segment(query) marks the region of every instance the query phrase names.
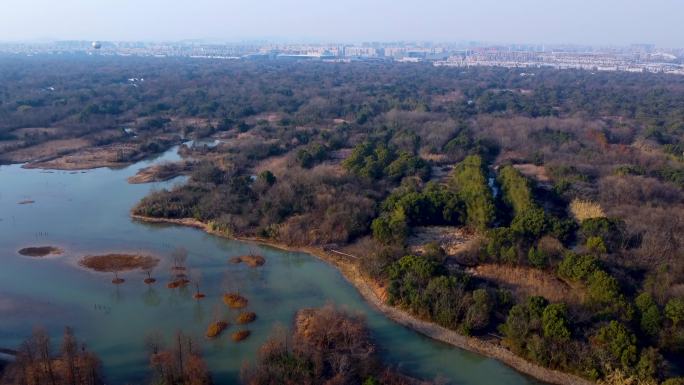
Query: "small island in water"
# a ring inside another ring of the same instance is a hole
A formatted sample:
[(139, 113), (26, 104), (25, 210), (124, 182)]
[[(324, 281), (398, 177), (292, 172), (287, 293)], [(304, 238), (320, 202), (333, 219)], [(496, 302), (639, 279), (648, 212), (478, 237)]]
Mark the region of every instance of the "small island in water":
[(36, 246), (34, 247), (26, 247), (19, 250), (18, 249), (18, 253), (24, 256), (35, 257), (43, 257), (51, 255), (59, 255), (63, 253), (62, 249), (52, 246)]

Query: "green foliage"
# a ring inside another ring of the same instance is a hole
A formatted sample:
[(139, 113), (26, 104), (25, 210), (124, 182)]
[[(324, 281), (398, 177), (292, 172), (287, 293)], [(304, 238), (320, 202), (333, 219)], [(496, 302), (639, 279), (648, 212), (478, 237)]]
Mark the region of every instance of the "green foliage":
[(613, 363), (621, 365), (624, 369), (631, 370), (637, 359), (637, 354), (636, 337), (629, 329), (622, 324), (616, 321), (610, 321), (608, 324), (600, 328), (594, 338), (595, 343), (609, 354)]
[(402, 208), (398, 208), (390, 213), (384, 213), (379, 217), (372, 221), (371, 228), (375, 239), (386, 244), (392, 244), (403, 245), (408, 237), (409, 231), (406, 214)]
[(423, 291), (439, 268), (437, 264), (423, 257), (409, 255), (402, 258), (390, 266), (388, 272), (388, 276), (390, 283), (388, 293), (389, 304), (405, 306), (417, 313), (425, 312), (425, 298), (423, 295)]
[(374, 377), (368, 377), (363, 383), (363, 385), (381, 385), (381, 383)]
[(430, 280), (425, 290), (425, 295), (430, 301), (430, 311), (431, 319), (442, 326), (450, 328), (456, 328), (463, 311), (462, 297), (464, 296), (464, 284), (457, 281), (456, 277), (439, 276)]
[(479, 229), (484, 229), (491, 225), (495, 217), (495, 208), (493, 198), (486, 179), (485, 166), (480, 156), (474, 155), (470, 155), (457, 165), (454, 169), (451, 176), (450, 185), (457, 193), (459, 197), (465, 204), (467, 216), (467, 223)]
[(467, 290), (470, 279), (468, 275), (462, 274), (457, 275), (447, 274), (443, 268), (432, 260), (424, 257), (408, 255), (401, 258), (389, 266), (387, 275), (389, 280), (388, 297), (388, 302), (393, 305), (398, 305), (421, 317), (431, 320), (445, 327), (456, 329), (466, 333), (482, 330), (489, 325), (496, 300), (484, 289), (477, 289), (471, 292)]
[(684, 319), (684, 299), (680, 298), (671, 298), (665, 306), (665, 315), (674, 325), (676, 328)]
[(271, 186), (276, 183), (276, 178), (274, 174), (270, 171), (269, 170), (265, 170), (260, 173), (259, 174), (257, 178), (260, 181), (262, 181), (269, 186)]
[(512, 350), (518, 354), (521, 354), (524, 350), (526, 341), (531, 329), (531, 325), (529, 311), (526, 306), (518, 304), (512, 307), (509, 312), (505, 322), (500, 326), (499, 330), (504, 334), (506, 343)]
[(465, 216), (464, 210), (462, 202), (458, 199), (457, 195), (442, 185), (431, 182), (430, 181), (421, 192), (414, 188), (405, 189), (401, 188), (398, 189), (388, 197), (382, 205), (383, 210), (389, 212), (399, 209), (403, 210), (407, 217), (407, 220), (410, 225), (456, 225), (461, 223), (461, 218)]
[(566, 307), (563, 303), (549, 304), (543, 297), (529, 297), (525, 303), (513, 306), (509, 312), (505, 322), (499, 329), (505, 336), (504, 341), (513, 351), (539, 364), (547, 366), (552, 365), (558, 365), (564, 362), (568, 355), (572, 353), (570, 348), (564, 348), (558, 351), (558, 346), (570, 346), (572, 333), (568, 320)]
[(394, 181), (400, 181), (404, 176), (416, 175), (425, 180), (429, 178), (430, 174), (430, 167), (428, 163), (421, 158), (405, 152), (397, 154), (396, 150), (382, 143), (368, 141), (360, 144), (356, 146), (348, 158), (343, 161), (343, 166), (352, 173), (362, 177), (374, 180), (386, 177)]
[(546, 266), (548, 262), (548, 255), (544, 251), (537, 247), (531, 247), (528, 252), (528, 262), (533, 266), (538, 268), (542, 268)]
[(565, 341), (571, 338), (571, 333), (568, 327), (566, 316), (567, 311), (564, 304), (551, 304), (544, 309), (542, 316), (542, 328), (544, 337), (553, 339), (557, 341)]
[(511, 264), (516, 264), (518, 261), (516, 245), (516, 237), (514, 233), (510, 228), (502, 227), (491, 229), (487, 234), (487, 242), (484, 249), (487, 257), (491, 257), (500, 262)]
[(564, 255), (563, 259), (558, 266), (558, 275), (563, 278), (576, 282), (586, 280), (589, 276), (600, 268), (599, 263), (595, 256), (587, 255), (579, 255), (569, 252)]
[(610, 304), (616, 302), (620, 295), (619, 285), (616, 279), (604, 271), (602, 270), (596, 270), (587, 277), (587, 285), (590, 302), (591, 301), (598, 304)]
[(635, 298), (635, 304), (638, 310), (641, 330), (647, 335), (651, 337), (656, 337), (660, 331), (663, 318), (660, 310), (657, 304), (650, 294), (645, 291)]
[(494, 304), (488, 292), (484, 289), (477, 289), (472, 292), (473, 303), (468, 308), (464, 322), (463, 329), (468, 332), (484, 329), (490, 323), (490, 314)]
[(419, 157), (414, 156), (407, 152), (401, 152), (396, 159), (393, 160), (384, 170), (384, 172), (389, 179), (395, 181), (401, 180), (404, 176), (411, 175), (418, 175), (421, 179), (426, 180), (430, 177), (430, 168), (426, 161)]
[(589, 251), (593, 253), (600, 254), (606, 253), (607, 249), (605, 244), (603, 240), (604, 239), (599, 236), (592, 236), (587, 238), (586, 242), (586, 246)]
[(498, 180), (502, 188), (504, 200), (511, 208), (512, 206), (515, 216), (519, 215), (530, 209), (534, 208), (535, 204), (532, 195), (532, 191), (529, 180), (525, 177), (517, 170), (512, 166), (508, 165), (500, 169), (498, 177)]
[(299, 165), (304, 168), (311, 168), (317, 163), (318, 163), (326, 159), (328, 153), (328, 149), (324, 146), (318, 143), (314, 143), (309, 145), (305, 148), (299, 150), (296, 155), (296, 158)]
[(435, 183), (428, 183), (422, 191), (418, 191), (417, 187), (401, 187), (395, 190), (382, 204), (383, 213), (373, 221), (371, 227), (375, 239), (386, 244), (394, 243), (399, 244), (404, 244), (411, 226), (440, 225), (456, 225), (461, 223), (461, 218), (465, 216), (463, 205), (456, 195), (443, 186)]
[(543, 209), (539, 208), (532, 208), (522, 212), (518, 215), (516, 215), (511, 224), (511, 229), (517, 233), (520, 236), (526, 239), (532, 240), (540, 238), (542, 234), (549, 229), (546, 215)]
[(583, 220), (580, 226), (580, 232), (586, 240), (597, 237), (602, 239), (607, 252), (613, 252), (623, 246), (625, 233), (624, 224), (620, 219), (612, 218), (599, 217)]
[(665, 369), (664, 359), (657, 349), (650, 347), (642, 350), (636, 368), (636, 373), (638, 377), (644, 380), (657, 380), (662, 377)]

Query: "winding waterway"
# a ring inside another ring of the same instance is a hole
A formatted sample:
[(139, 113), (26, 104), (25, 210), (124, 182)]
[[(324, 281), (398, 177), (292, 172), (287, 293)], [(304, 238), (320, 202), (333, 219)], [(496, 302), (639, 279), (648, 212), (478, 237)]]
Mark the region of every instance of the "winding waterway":
[[(533, 380), (496, 361), (433, 341), (390, 321), (366, 303), (336, 269), (304, 253), (289, 252), (255, 244), (218, 238), (195, 229), (177, 226), (144, 224), (129, 219), (129, 209), (151, 190), (182, 183), (182, 179), (162, 183), (131, 185), (125, 181), (139, 169), (157, 161), (177, 159), (176, 148), (156, 159), (140, 162), (124, 169), (114, 170), (102, 168), (83, 172), (48, 171), (22, 168), (18, 165), (0, 166), (0, 347), (13, 347), (30, 334), (33, 327), (41, 325), (57, 338), (68, 325), (102, 358), (108, 384), (143, 383), (149, 376), (145, 339), (155, 333), (169, 337), (179, 330), (202, 341), (204, 355), (217, 384), (237, 383), (243, 362), (252, 360), (258, 348), (277, 324), (289, 326), (297, 309), (333, 302), (364, 313), (386, 362), (407, 374), (427, 379), (442, 379), (454, 384), (538, 384)], [(163, 260), (153, 273), (159, 283), (148, 287), (141, 272), (124, 273), (125, 283), (119, 286), (111, 284), (111, 275), (89, 272), (76, 266), (80, 256), (107, 252), (141, 252), (155, 254)], [(249, 326), (253, 334), (248, 340), (238, 343), (231, 342), (228, 333), (212, 342), (202, 338), (207, 326), (214, 318), (234, 319), (237, 313), (228, 309), (220, 299), (225, 290), (238, 290), (249, 299), (249, 310), (256, 312), (259, 319)], [(172, 251), (179, 247), (189, 250), (187, 266), (202, 275), (202, 290), (208, 297), (198, 303), (192, 297), (193, 289), (166, 289)], [(35, 258), (20, 256), (17, 252), (22, 246), (59, 246), (65, 253), (57, 257)], [(228, 263), (229, 257), (256, 251), (266, 257), (266, 265), (257, 269)], [(32, 199), (33, 204), (17, 204)]]

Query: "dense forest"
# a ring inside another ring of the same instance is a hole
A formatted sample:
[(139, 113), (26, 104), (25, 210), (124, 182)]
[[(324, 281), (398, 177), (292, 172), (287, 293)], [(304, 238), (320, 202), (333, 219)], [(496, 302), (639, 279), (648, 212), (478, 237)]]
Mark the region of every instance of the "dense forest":
[[(339, 249), (359, 256), (364, 271), (383, 288), (388, 303), (463, 334), (494, 340), (531, 362), (598, 381), (672, 385), (684, 383), (684, 205), (684, 77), (654, 74), (598, 73), (570, 70), (433, 67), (427, 64), (214, 61), (210, 60), (67, 57), (59, 58), (5, 59), (0, 69), (0, 160), (21, 163), (28, 150), (49, 144), (78, 143), (48, 157), (124, 144), (141, 153), (157, 152), (188, 139), (214, 138), (217, 145), (182, 145), (181, 154), (192, 164), (185, 184), (152, 193), (132, 209), (135, 215), (173, 219), (192, 218), (205, 223), (213, 230), (237, 237), (257, 237), (290, 245)], [(258, 362), (268, 362), (274, 355), (303, 360), (274, 343)], [(244, 371), (249, 384), (274, 374), (257, 366)], [(130, 159), (129, 153), (116, 159), (125, 165)]]

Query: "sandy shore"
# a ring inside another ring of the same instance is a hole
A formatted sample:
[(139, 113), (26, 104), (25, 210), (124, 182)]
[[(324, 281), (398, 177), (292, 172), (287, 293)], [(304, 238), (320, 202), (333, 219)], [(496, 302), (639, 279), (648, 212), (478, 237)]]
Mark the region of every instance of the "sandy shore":
[(374, 289), (372, 284), (368, 282), (358, 268), (357, 264), (349, 258), (328, 252), (318, 247), (292, 247), (265, 239), (248, 237), (231, 237), (219, 232), (210, 230), (208, 226), (202, 222), (191, 218), (177, 219), (153, 218), (136, 215), (131, 215), (133, 219), (151, 223), (169, 223), (199, 228), (211, 234), (231, 239), (256, 242), (284, 250), (306, 252), (336, 267), (349, 282), (357, 289), (364, 299), (393, 321), (431, 338), (465, 350), (498, 360), (520, 372), (547, 383), (562, 385), (589, 385), (595, 383), (574, 375), (546, 368), (530, 362), (516, 355), (502, 345), (479, 338), (465, 336), (436, 324), (419, 319), (398, 308), (387, 305), (379, 296)]

